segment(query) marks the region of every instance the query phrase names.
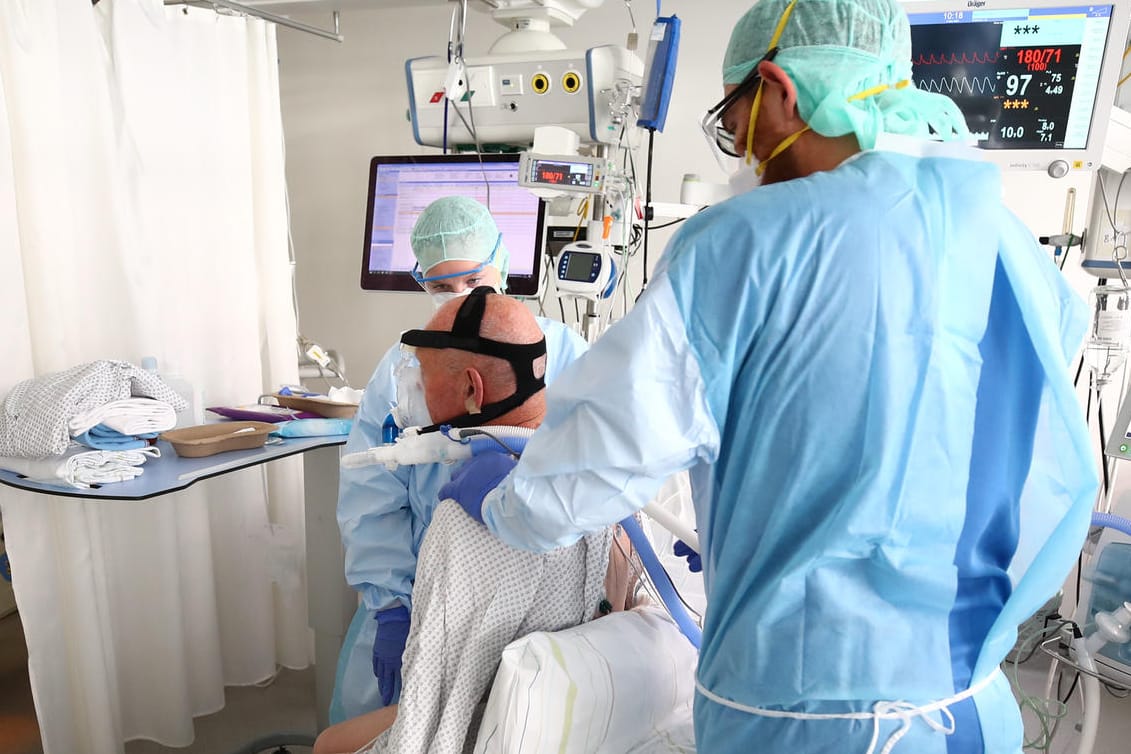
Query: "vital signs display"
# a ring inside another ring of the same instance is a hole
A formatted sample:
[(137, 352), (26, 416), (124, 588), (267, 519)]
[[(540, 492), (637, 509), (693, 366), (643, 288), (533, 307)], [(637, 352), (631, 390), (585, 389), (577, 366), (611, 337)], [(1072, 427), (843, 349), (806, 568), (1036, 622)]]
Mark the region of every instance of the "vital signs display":
[(912, 78), (918, 89), (949, 95), (962, 111), (981, 148), (1003, 150), (1084, 150), (1088, 145), (1113, 8), (1110, 4), (1083, 6), (973, 9), (923, 13), (909, 12), (912, 40)]

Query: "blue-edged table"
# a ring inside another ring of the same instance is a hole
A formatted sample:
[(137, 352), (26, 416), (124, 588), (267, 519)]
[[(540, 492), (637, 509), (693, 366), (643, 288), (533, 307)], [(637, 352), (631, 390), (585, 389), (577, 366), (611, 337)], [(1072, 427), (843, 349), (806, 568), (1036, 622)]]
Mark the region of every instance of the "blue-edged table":
[(281, 442), (249, 450), (231, 451), (203, 458), (180, 458), (166, 441), (158, 441), (162, 456), (145, 462), (143, 474), (133, 480), (108, 484), (86, 490), (34, 482), (6, 470), (0, 470), (0, 484), (35, 493), (84, 499), (125, 500), (144, 500), (182, 490), (199, 481), (282, 458), (302, 454), (304, 466), (304, 501), (306, 529), (307, 589), (309, 623), (315, 632), (315, 694), (319, 730), (326, 727), (339, 649), (357, 605), (357, 595), (344, 581), (344, 551), (336, 519), (336, 504), (338, 492), (339, 449), (346, 441), (346, 436), (287, 438)]

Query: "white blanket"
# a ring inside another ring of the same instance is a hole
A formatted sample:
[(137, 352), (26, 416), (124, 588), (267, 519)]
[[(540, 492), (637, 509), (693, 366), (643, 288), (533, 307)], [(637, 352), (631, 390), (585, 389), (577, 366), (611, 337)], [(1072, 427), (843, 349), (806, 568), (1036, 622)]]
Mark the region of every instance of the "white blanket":
[(127, 362), (103, 360), (77, 366), (65, 371), (27, 380), (16, 385), (6, 397), (0, 409), (0, 456), (15, 457), (37, 457), (63, 454), (70, 442), (69, 420), (77, 414), (89, 411), (110, 402), (134, 396), (149, 397), (168, 403), (177, 411), (187, 407), (186, 402), (156, 376)]
[(135, 450), (119, 451), (88, 450), (83, 446), (75, 445), (66, 455), (35, 458), (13, 457), (0, 457), (0, 468), (22, 475), (33, 481), (49, 484), (63, 483), (81, 489), (86, 489), (95, 484), (104, 484), (130, 480), (142, 474), (143, 470), (139, 468), (147, 459), (160, 457), (160, 450), (154, 446)]
[(77, 436), (100, 424), (126, 435), (137, 435), (162, 432), (173, 428), (176, 424), (176, 412), (170, 403), (150, 398), (134, 397), (108, 402), (93, 409), (73, 415), (68, 422), (68, 431), (72, 437)]
[(541, 555), (509, 548), (466, 515), (456, 502), (444, 501), (437, 509), (421, 547), (413, 598), (412, 623), (404, 657), (402, 694), (396, 724), (363, 751), (403, 754), (459, 752), (474, 745), (478, 718), (475, 710), (489, 691), (504, 648), (513, 640), (535, 631), (555, 631), (592, 620), (603, 596), (612, 529), (585, 537), (573, 546)]

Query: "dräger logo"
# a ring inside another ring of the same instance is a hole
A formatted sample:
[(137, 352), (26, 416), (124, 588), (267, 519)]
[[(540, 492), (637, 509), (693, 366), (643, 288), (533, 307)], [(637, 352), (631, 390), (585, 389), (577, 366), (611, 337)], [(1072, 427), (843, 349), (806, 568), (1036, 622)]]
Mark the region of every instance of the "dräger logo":
[(985, 6), (986, 4), (985, 0), (968, 0), (967, 7), (972, 8), (980, 8)]

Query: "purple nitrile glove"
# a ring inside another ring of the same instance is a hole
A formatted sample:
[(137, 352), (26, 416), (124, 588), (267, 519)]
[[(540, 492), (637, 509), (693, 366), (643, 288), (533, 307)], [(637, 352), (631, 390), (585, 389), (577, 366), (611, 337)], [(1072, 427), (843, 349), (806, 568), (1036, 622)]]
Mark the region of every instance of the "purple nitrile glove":
[(377, 611), (375, 616), (378, 626), (372, 657), (373, 670), (376, 677), (384, 706), (388, 706), (399, 698), (401, 689), (401, 675), (402, 659), (410, 628), (410, 612), (403, 606), (397, 606)]
[(440, 490), (439, 495), (440, 500), (453, 499), (476, 521), (483, 523), (482, 507), (485, 496), (499, 484), (507, 476), (518, 462), (508, 454), (497, 452), (486, 452), (469, 459)]
[(687, 558), (689, 570), (693, 573), (697, 573), (702, 571), (701, 555), (681, 540), (677, 540), (673, 548), (674, 554), (679, 557)]

